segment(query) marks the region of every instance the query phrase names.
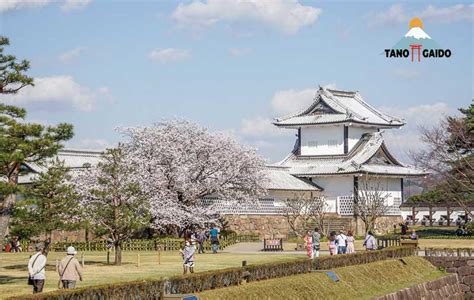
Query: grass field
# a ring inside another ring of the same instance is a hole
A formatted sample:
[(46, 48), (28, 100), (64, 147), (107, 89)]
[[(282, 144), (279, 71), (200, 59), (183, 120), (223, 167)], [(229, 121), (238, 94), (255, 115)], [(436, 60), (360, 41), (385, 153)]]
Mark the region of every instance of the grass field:
[[(122, 266), (106, 265), (106, 252), (85, 252), (85, 281), (77, 283), (78, 287), (140, 279), (167, 277), (182, 274), (182, 263), (181, 258), (177, 252), (162, 252), (161, 261), (159, 265), (157, 252), (140, 252), (140, 265), (138, 266), (137, 252), (124, 252)], [(196, 255), (196, 272), (240, 266), (243, 259), (247, 260), (248, 264), (264, 264), (270, 262), (293, 260), (305, 257), (303, 252), (298, 254), (285, 252), (281, 253), (232, 253), (224, 252), (215, 254)], [(26, 264), (31, 253), (0, 253), (0, 300), (9, 296), (31, 293), (31, 288), (26, 285), (27, 271)], [(450, 248), (474, 248), (474, 240), (428, 240), (420, 239), (420, 249), (427, 247)], [(48, 256), (47, 277), (45, 291), (51, 291), (56, 289), (58, 277), (55, 267), (56, 260), (61, 258), (65, 253), (51, 252)], [(285, 250), (293, 250), (296, 244), (292, 243), (284, 243)], [(363, 250), (362, 241), (356, 241), (356, 250)], [(326, 243), (322, 243), (322, 250), (327, 250)]]
[(340, 279), (339, 283), (332, 281), (326, 274), (318, 272), (250, 283), (239, 286), (206, 291), (199, 294), (200, 299), (216, 300), (221, 299), (370, 299), (407, 287), (444, 276), (445, 274), (420, 257), (409, 257), (402, 259), (408, 264), (404, 265), (400, 260), (390, 260), (362, 265), (339, 268), (332, 270)]
[[(162, 252), (161, 257), (159, 265), (157, 252), (140, 252), (140, 266), (137, 265), (137, 253), (123, 252), (123, 266), (106, 265), (106, 253), (98, 252), (87, 252), (85, 258), (84, 282), (78, 282), (78, 287), (131, 280), (163, 277), (182, 274), (182, 260), (177, 252)], [(0, 253), (0, 299), (15, 295), (27, 294), (31, 292), (31, 288), (27, 284), (27, 261), (31, 253)], [(241, 266), (242, 260), (247, 260), (248, 264), (260, 264), (270, 262), (291, 260), (300, 258), (305, 255), (285, 254), (273, 254), (269, 255), (259, 254), (236, 254), (226, 253), (206, 254), (196, 256), (196, 272)], [(51, 291), (56, 289), (59, 277), (55, 269), (56, 259), (61, 259), (64, 253), (52, 252), (48, 254), (48, 262), (46, 273), (47, 278), (44, 291)]]

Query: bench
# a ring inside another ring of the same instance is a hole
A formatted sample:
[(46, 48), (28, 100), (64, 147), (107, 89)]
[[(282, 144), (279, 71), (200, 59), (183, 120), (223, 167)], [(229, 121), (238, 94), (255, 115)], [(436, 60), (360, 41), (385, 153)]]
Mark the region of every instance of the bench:
[(418, 240), (405, 239), (401, 239), (403, 240), (400, 240), (400, 246), (403, 246), (417, 248), (418, 246)]
[(283, 244), (282, 239), (264, 239), (264, 246), (263, 251), (283, 251)]

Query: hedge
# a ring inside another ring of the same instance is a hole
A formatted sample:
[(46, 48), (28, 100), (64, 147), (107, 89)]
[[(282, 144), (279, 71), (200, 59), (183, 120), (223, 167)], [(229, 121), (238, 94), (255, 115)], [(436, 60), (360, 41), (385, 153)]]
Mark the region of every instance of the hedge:
[(366, 251), (350, 254), (320, 257), (314, 260), (302, 259), (286, 262), (280, 262), (263, 265), (252, 265), (240, 268), (231, 268), (214, 271), (201, 272), (188, 275), (171, 277), (167, 279), (138, 281), (68, 290), (60, 290), (53, 292), (10, 298), (15, 299), (73, 300), (80, 299), (159, 299), (159, 295), (163, 290), (165, 294), (181, 294), (194, 293), (206, 290), (238, 285), (244, 280), (248, 282), (263, 280), (311, 272), (313, 270), (323, 270), (368, 263), (383, 260), (416, 255), (416, 249), (405, 247), (396, 247), (373, 251)]

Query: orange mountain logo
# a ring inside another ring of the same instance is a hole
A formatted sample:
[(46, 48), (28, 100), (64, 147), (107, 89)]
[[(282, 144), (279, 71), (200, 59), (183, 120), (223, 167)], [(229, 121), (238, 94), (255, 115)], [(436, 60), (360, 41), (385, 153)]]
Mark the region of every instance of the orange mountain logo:
[(450, 49), (444, 49), (425, 32), (423, 21), (416, 17), (409, 21), (409, 30), (391, 49), (385, 49), (385, 54), (386, 58), (409, 58), (412, 62), (416, 60), (420, 63), (421, 57), (426, 58), (449, 58), (452, 53)]

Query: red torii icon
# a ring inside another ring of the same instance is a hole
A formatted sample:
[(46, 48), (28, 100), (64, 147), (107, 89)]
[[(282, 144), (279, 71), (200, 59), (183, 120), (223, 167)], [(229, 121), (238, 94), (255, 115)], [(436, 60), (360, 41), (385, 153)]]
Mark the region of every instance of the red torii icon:
[(422, 46), (421, 44), (412, 44), (410, 45), (411, 51), (411, 60), (413, 63), (414, 59), (414, 50), (418, 50), (418, 62), (420, 62), (420, 54)]

